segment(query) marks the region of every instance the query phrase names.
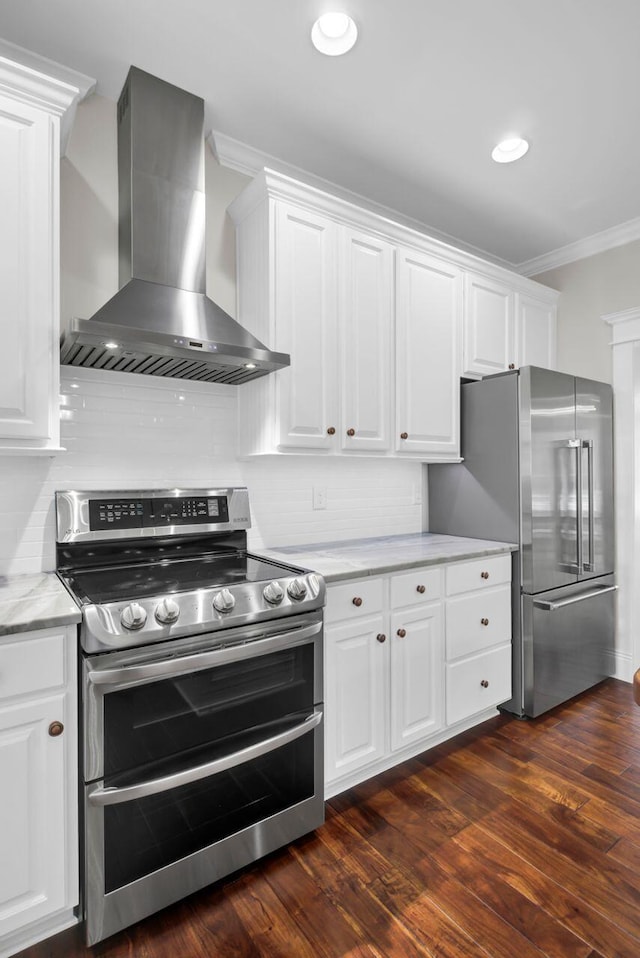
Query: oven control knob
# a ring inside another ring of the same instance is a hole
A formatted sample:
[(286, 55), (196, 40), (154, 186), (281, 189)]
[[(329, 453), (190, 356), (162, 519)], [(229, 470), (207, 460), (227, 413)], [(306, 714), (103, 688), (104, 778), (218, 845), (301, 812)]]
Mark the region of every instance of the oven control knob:
[(231, 611), (235, 605), (235, 599), (232, 593), (227, 589), (223, 589), (215, 595), (213, 601), (213, 605), (216, 610), (217, 611), (222, 613)]
[(291, 598), (296, 599), (303, 599), (307, 591), (307, 586), (303, 578), (295, 578), (288, 584), (287, 591)]
[(147, 612), (138, 602), (132, 602), (123, 609), (120, 617), (122, 625), (129, 630), (135, 630), (140, 629), (145, 625), (147, 618)]
[(284, 599), (284, 591), (279, 582), (273, 581), (266, 585), (263, 592), (264, 599), (269, 603), (275, 605), (279, 604)]
[(158, 604), (155, 610), (155, 617), (160, 623), (167, 624), (173, 623), (178, 619), (180, 612), (180, 608), (177, 602), (173, 599), (169, 597), (161, 600)]

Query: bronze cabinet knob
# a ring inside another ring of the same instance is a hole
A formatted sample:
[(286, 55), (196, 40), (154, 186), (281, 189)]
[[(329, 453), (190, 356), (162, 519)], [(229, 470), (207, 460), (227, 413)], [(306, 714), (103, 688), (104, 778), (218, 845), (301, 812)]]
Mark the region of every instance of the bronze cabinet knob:
[(481, 574), (481, 578), (485, 580), (488, 580), (489, 576), (489, 572), (485, 571), (482, 571)]
[(509, 371), (510, 370), (514, 370), (515, 369), (515, 365), (514, 363), (510, 363), (508, 366)]
[(397, 630), (397, 634), (400, 638), (404, 638), (406, 635), (406, 631), (404, 628), (400, 628)]
[(417, 586), (416, 591), (420, 594), (424, 594), (426, 590), (426, 587), (421, 584)]
[(482, 688), (487, 688), (489, 687), (489, 683), (488, 680), (484, 679), (480, 682)]
[(377, 634), (376, 638), (379, 643), (384, 643), (386, 640), (386, 635), (382, 633), (378, 633), (380, 634)]
[(487, 626), (489, 625), (489, 621), (488, 618), (484, 617), (482, 618), (481, 619), (481, 623), (483, 626)]
[(335, 435), (336, 431), (335, 427), (331, 426), (327, 428), (327, 434), (331, 436)]
[(409, 439), (408, 438), (408, 434), (407, 432), (403, 432), (400, 434), (400, 438), (403, 440)]
[(346, 432), (347, 436), (351, 437), (355, 436), (355, 429), (351, 428), (348, 428)]
[(351, 602), (355, 605), (353, 606), (359, 607), (361, 606), (363, 601), (361, 597), (354, 597)]
[(58, 721), (54, 721), (49, 725), (48, 730), (48, 734), (52, 737), (57, 737), (61, 735), (64, 730), (64, 724)]

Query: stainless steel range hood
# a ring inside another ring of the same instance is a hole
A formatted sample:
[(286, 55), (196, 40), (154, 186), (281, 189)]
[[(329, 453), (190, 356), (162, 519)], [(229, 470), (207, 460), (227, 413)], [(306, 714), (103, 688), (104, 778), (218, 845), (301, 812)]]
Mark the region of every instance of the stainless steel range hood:
[(90, 319), (73, 319), (61, 339), (61, 363), (185, 379), (235, 384), (243, 383), (289, 365), (290, 356), (269, 350), (205, 295), (204, 100), (131, 66), (118, 106), (119, 246), (120, 290)]

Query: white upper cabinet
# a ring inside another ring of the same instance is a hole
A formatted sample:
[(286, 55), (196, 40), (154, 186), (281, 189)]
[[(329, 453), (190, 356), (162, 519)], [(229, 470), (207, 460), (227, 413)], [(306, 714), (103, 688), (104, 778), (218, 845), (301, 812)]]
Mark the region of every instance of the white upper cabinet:
[(337, 308), (335, 224), (321, 216), (280, 203), (276, 209), (275, 232), (275, 302), (277, 313), (275, 349), (291, 354), (291, 365), (278, 376), (279, 415), (277, 421), (277, 446), (317, 449), (329, 449), (335, 444), (334, 433), (328, 432), (337, 422), (336, 316)]
[(516, 293), (516, 327), (518, 366), (531, 365), (553, 369), (556, 363), (556, 319), (557, 307), (555, 303), (537, 298), (527, 293)]
[[(78, 74), (78, 86), (72, 85), (73, 73), (63, 70), (64, 82), (43, 72), (34, 56), (0, 40), (0, 274), (1, 324), (3, 346), (0, 356), (0, 454), (52, 454), (59, 450), (59, 169), (61, 120), (92, 82)], [(26, 63), (11, 59), (24, 53)]]
[(340, 264), (339, 339), (341, 352), (340, 379), (342, 403), (341, 428), (341, 445), (344, 450), (363, 450), (385, 452), (390, 448), (391, 381), (393, 348), (394, 251), (392, 246), (365, 233), (346, 227), (341, 227)]
[(465, 281), (464, 375), (473, 377), (488, 375), (516, 367), (515, 336), (515, 295), (512, 287), (479, 274), (467, 273)]
[(263, 170), (228, 208), (236, 225), (238, 320), (265, 345), (291, 355), (291, 367), (247, 384), (239, 390), (239, 450), (241, 455), (313, 452), (326, 455), (410, 457), (426, 462), (459, 460), (459, 377), (476, 377), (517, 367), (521, 357), (552, 355), (555, 343), (554, 309), (557, 293), (487, 263), (485, 274), (478, 259), (336, 197), (269, 170)]
[[(556, 353), (556, 305), (558, 294), (552, 290), (515, 277), (511, 284), (468, 271), (465, 278), (464, 363), (463, 376), (477, 378), (526, 365), (554, 368)], [(518, 282), (527, 284), (527, 290), (518, 289)]]
[(410, 250), (399, 249), (397, 255), (396, 362), (396, 413), (395, 446), (398, 453), (418, 453), (427, 458), (459, 457), (459, 389), (463, 295), (463, 275), (462, 270), (437, 258)]

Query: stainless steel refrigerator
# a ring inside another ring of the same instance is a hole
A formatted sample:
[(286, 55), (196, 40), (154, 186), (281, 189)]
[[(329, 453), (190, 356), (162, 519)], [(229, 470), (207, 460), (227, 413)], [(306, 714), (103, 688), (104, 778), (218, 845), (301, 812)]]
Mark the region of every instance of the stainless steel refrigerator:
[(610, 385), (536, 367), (525, 368), (462, 385), (462, 464), (429, 465), (429, 528), (432, 532), (516, 542), (519, 548), (513, 559), (513, 697), (503, 708), (516, 714), (535, 717), (604, 679), (608, 674), (608, 651), (614, 647), (615, 608), (612, 434), (612, 391)]

